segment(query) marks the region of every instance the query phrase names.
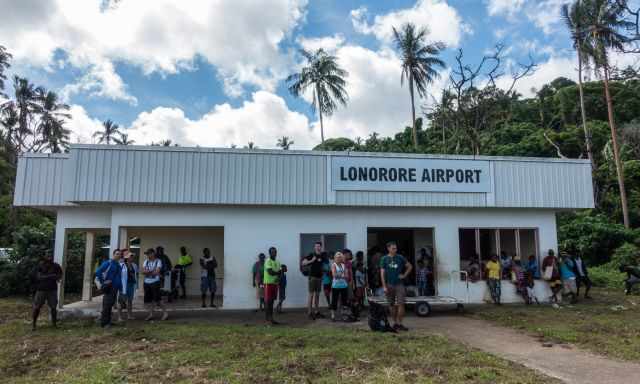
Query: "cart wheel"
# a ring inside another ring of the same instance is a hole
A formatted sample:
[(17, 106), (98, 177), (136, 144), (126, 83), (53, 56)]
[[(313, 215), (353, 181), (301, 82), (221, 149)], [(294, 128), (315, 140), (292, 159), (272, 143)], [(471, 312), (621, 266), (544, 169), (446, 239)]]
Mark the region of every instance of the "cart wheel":
[(464, 305), (460, 303), (458, 303), (456, 307), (457, 312), (460, 313), (464, 312)]
[(429, 316), (431, 312), (431, 308), (429, 304), (429, 303), (422, 301), (424, 302), (420, 302), (416, 303), (415, 307), (415, 311), (418, 316), (423, 317)]

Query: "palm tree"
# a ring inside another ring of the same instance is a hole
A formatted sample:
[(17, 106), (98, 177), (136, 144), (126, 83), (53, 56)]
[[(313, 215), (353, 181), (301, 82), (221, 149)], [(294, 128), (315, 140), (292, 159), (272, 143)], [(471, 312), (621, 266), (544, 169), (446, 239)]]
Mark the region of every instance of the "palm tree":
[[(583, 11), (581, 4), (581, 0), (577, 0), (570, 5), (566, 4), (562, 5), (561, 12), (563, 18), (571, 36), (573, 46), (577, 53), (578, 65), (578, 85), (581, 116), (585, 140), (585, 144), (588, 158), (591, 164), (592, 174), (593, 176), (596, 170), (595, 163), (592, 152), (592, 147), (591, 134), (587, 126), (586, 110), (584, 102), (583, 81), (583, 68), (584, 62), (589, 60), (587, 52), (589, 48), (584, 43), (583, 34), (584, 36), (584, 29), (582, 23), (584, 22)], [(594, 176), (594, 199), (597, 195), (597, 187)]]
[(96, 131), (93, 135), (94, 138), (98, 138), (98, 143), (106, 143), (107, 145), (111, 144), (111, 141), (116, 141), (116, 137), (121, 134), (120, 129), (119, 131), (119, 126), (110, 120), (103, 121), (103, 131)]
[(279, 138), (276, 145), (284, 150), (289, 150), (290, 146), (291, 146), (295, 143), (287, 136), (282, 136), (284, 137)]
[(337, 108), (338, 103), (346, 106), (348, 99), (348, 95), (345, 88), (346, 84), (345, 77), (348, 77), (348, 72), (340, 67), (337, 62), (337, 58), (327, 53), (322, 49), (318, 49), (315, 53), (311, 53), (303, 49), (299, 52), (306, 58), (308, 65), (302, 68), (300, 72), (290, 75), (286, 80), (289, 85), (289, 91), (293, 96), (298, 97), (305, 92), (309, 87), (313, 87), (313, 96), (312, 109), (318, 111), (321, 131), (321, 143), (324, 143), (324, 137), (323, 114), (330, 117)]
[(16, 124), (8, 128), (6, 134), (8, 139), (14, 147), (17, 153), (21, 153), (27, 149), (28, 144), (26, 141), (27, 137), (33, 133), (32, 124), (40, 108), (38, 95), (42, 93), (43, 89), (34, 85), (27, 79), (14, 76), (13, 80), (14, 86), (14, 99), (4, 103), (0, 109), (0, 113), (7, 115), (15, 115), (16, 119)]
[(402, 26), (400, 31), (393, 28), (394, 39), (402, 60), (401, 86), (404, 82), (404, 78), (408, 78), (411, 102), (412, 120), (412, 134), (414, 149), (417, 150), (418, 146), (414, 96), (414, 83), (420, 97), (426, 96), (426, 87), (439, 77), (436, 67), (445, 68), (445, 63), (437, 57), (446, 46), (441, 42), (436, 42), (428, 45), (425, 40), (428, 33), (426, 28), (417, 30), (415, 25), (411, 23), (407, 23)]
[(114, 141), (119, 145), (133, 145), (135, 142), (135, 140), (129, 140), (128, 138), (128, 134), (127, 134), (120, 132), (120, 137), (118, 138), (114, 138)]
[(2, 92), (5, 86), (4, 81), (6, 80), (6, 76), (4, 73), (10, 66), (9, 62), (12, 57), (12, 55), (8, 52), (4, 46), (0, 45), (0, 96), (6, 96)]
[(64, 149), (68, 148), (69, 142), (70, 131), (64, 127), (65, 120), (71, 118), (71, 115), (67, 112), (70, 108), (67, 104), (60, 102), (58, 95), (54, 92), (45, 90), (41, 88), (36, 91), (39, 107), (38, 112), (40, 116), (36, 129), (36, 134), (41, 137), (39, 140), (41, 145), (47, 148), (53, 153), (60, 153)]
[(613, 111), (613, 105), (609, 87), (610, 66), (608, 54), (610, 50), (623, 51), (628, 40), (621, 32), (630, 28), (632, 24), (624, 19), (624, 7), (618, 1), (602, 0), (582, 0), (582, 30), (579, 34), (582, 41), (580, 45), (588, 57), (594, 64), (598, 72), (602, 71), (603, 75), (609, 122), (611, 133), (611, 140), (619, 187), (624, 226), (629, 228), (630, 226), (627, 197), (624, 182), (624, 172), (623, 165), (620, 160), (616, 128)]
[(244, 145), (244, 149), (258, 149), (258, 148), (255, 144), (255, 143), (250, 141), (245, 147)]

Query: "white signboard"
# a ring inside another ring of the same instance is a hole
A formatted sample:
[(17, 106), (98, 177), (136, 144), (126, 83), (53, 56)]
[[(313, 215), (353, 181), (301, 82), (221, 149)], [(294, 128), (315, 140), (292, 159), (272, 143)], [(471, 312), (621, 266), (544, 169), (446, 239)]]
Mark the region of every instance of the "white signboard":
[(491, 192), (491, 178), (489, 161), (477, 160), (458, 160), (403, 158), (380, 158), (358, 157), (332, 157), (331, 176), (332, 190), (387, 191), (457, 192)]

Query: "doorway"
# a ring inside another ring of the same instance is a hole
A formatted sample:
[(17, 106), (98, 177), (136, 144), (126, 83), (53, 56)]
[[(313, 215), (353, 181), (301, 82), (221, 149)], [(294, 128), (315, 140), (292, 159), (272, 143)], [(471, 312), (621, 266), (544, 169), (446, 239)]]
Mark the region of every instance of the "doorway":
[(367, 227), (367, 254), (368, 258), (375, 257), (376, 253), (386, 254), (386, 244), (392, 241), (396, 243), (398, 248), (398, 253), (405, 257), (413, 267), (411, 274), (405, 280), (405, 285), (415, 287), (417, 284), (417, 273), (418, 261), (422, 260), (429, 269), (431, 273), (428, 283), (427, 290), (430, 295), (436, 295), (436, 259), (434, 243), (434, 232), (433, 228), (385, 228)]

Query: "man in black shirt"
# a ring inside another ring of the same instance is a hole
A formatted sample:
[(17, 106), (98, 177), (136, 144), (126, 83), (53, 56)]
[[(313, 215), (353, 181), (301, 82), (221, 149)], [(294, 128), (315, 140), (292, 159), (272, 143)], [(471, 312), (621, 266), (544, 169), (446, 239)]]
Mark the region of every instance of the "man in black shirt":
[(314, 245), (314, 251), (301, 261), (302, 266), (308, 270), (308, 289), (309, 293), (308, 302), (308, 315), (312, 320), (320, 317), (324, 317), (319, 311), (319, 299), (322, 288), (323, 264), (322, 243), (317, 241)]
[(36, 331), (36, 324), (42, 307), (46, 302), (50, 309), (52, 323), (54, 327), (57, 325), (58, 283), (62, 277), (62, 270), (60, 266), (53, 261), (53, 256), (48, 252), (33, 272), (33, 280), (35, 283), (35, 292), (33, 304), (32, 321), (32, 330)]

